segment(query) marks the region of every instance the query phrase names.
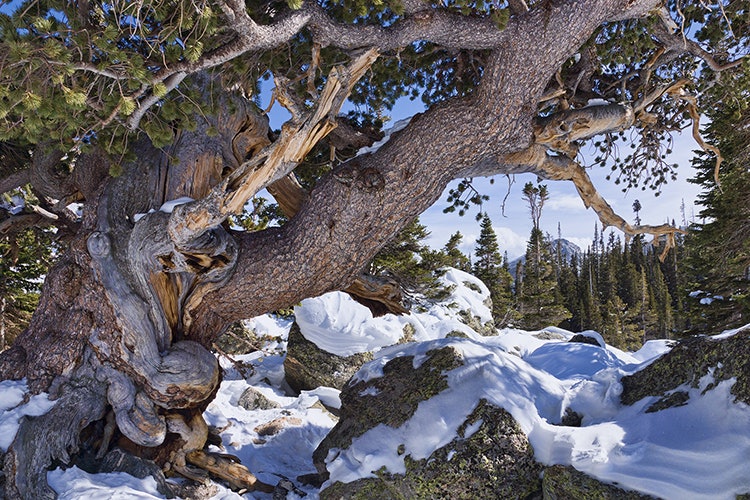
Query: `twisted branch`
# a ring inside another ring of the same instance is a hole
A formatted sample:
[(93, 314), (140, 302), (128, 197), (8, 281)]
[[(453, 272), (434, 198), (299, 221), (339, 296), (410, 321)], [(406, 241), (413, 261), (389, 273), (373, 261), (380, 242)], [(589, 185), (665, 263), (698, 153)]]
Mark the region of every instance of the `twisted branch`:
[(247, 200), (261, 190), (289, 173), (299, 164), (318, 142), (330, 133), (336, 126), (336, 117), (355, 84), (365, 73), (378, 57), (378, 51), (371, 49), (358, 56), (346, 67), (337, 67), (332, 70), (325, 85), (315, 108), (299, 117), (284, 124), (279, 139), (239, 167), (209, 194), (201, 200), (178, 207), (173, 213), (168, 228), (171, 237), (178, 247), (185, 246), (188, 242), (207, 229), (221, 223), (227, 216), (241, 212)]

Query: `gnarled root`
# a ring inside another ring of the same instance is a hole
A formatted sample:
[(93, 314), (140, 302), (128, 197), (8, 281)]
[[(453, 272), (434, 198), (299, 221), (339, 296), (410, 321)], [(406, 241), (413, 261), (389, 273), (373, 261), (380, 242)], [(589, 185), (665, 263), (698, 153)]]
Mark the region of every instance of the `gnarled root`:
[[(207, 452), (203, 449), (208, 437), (209, 429), (201, 414), (197, 413), (188, 422), (179, 414), (170, 415), (168, 419), (168, 427), (170, 432), (179, 434), (185, 444), (178, 450), (172, 453), (170, 457), (170, 465), (173, 470), (181, 475), (198, 482), (205, 482), (207, 473), (225, 481), (233, 488), (239, 490), (273, 492), (274, 487), (260, 481), (244, 466), (233, 456)], [(189, 464), (196, 466), (192, 468)]]
[(104, 417), (106, 408), (105, 385), (92, 378), (82, 378), (77, 386), (70, 385), (62, 387), (62, 395), (48, 413), (37, 417), (24, 417), (19, 430), (5, 457), (6, 495), (8, 499), (32, 499), (39, 500), (56, 498), (56, 494), (46, 482), (47, 470), (55, 459), (70, 462), (70, 455), (78, 451), (80, 433), (88, 424)]
[(274, 486), (264, 483), (259, 480), (245, 467), (239, 463), (232, 457), (224, 454), (212, 453), (202, 450), (195, 450), (186, 454), (187, 461), (207, 471), (214, 476), (226, 481), (231, 487), (237, 490), (258, 491), (269, 493), (274, 491)]

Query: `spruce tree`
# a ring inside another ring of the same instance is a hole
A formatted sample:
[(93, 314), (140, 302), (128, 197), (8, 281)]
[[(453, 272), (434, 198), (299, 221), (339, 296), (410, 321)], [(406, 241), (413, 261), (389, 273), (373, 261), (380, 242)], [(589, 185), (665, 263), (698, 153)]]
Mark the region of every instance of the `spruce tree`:
[(443, 249), (443, 253), (445, 254), (446, 261), (446, 265), (467, 272), (471, 272), (471, 262), (468, 256), (466, 256), (459, 248), (464, 236), (458, 230), (456, 233), (452, 234)]
[(387, 277), (396, 281), (411, 299), (416, 299), (415, 294), (420, 294), (432, 299), (439, 299), (444, 297), (447, 291), (438, 278), (444, 273), (443, 269), (446, 265), (446, 257), (444, 253), (432, 250), (423, 242), (430, 234), (426, 227), (416, 218), (392, 239), (385, 246), (373, 259), (369, 265), (369, 273), (375, 276)]
[(685, 290), (689, 307), (689, 331), (693, 333), (716, 332), (748, 323), (750, 316), (750, 222), (750, 142), (750, 99), (746, 90), (750, 84), (750, 76), (746, 72), (716, 90), (712, 97), (716, 105), (708, 114), (712, 121), (706, 128), (706, 135), (721, 152), (723, 157), (717, 185), (715, 177), (715, 162), (713, 157), (700, 153), (692, 162), (698, 173), (690, 180), (704, 188), (698, 198), (699, 204), (703, 207), (699, 213), (701, 221), (693, 224), (685, 243), (688, 252)]
[(492, 222), (488, 215), (483, 213), (480, 224), (480, 234), (477, 240), (474, 252), (475, 258), (472, 268), (473, 274), (483, 282), (489, 289), (493, 306), (492, 311), (496, 327), (502, 327), (512, 323), (515, 317), (513, 312), (511, 292), (512, 278), (507, 268), (500, 253), (496, 234), (492, 226)]
[(571, 317), (571, 313), (562, 304), (562, 300), (557, 287), (557, 280), (555, 272), (555, 264), (548, 239), (544, 235), (539, 226), (543, 206), (548, 197), (548, 192), (545, 185), (535, 186), (529, 182), (524, 187), (523, 191), (524, 197), (529, 205), (533, 226), (527, 247), (523, 269), (522, 285), (518, 297), (518, 308), (522, 317), (520, 322), (523, 327), (529, 329), (537, 329), (552, 325), (558, 325), (564, 320)]

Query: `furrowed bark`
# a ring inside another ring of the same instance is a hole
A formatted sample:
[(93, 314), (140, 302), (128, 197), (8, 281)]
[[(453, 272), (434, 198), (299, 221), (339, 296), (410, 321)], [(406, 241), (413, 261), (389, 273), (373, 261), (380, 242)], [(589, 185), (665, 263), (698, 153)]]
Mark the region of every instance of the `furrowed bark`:
[[(533, 122), (538, 104), (558, 68), (582, 45), (601, 22), (646, 14), (657, 6), (657, 1), (573, 0), (541, 3), (529, 10), (519, 1), (508, 28), (497, 38), (480, 86), (467, 96), (442, 103), (415, 118), (375, 153), (360, 156), (340, 165), (294, 208), (294, 217), (282, 227), (248, 234), (232, 234), (221, 224), (260, 189), (287, 175), (332, 128), (340, 105), (375, 58), (378, 50), (365, 51), (346, 71), (329, 77), (323, 100), (310, 116), (288, 125), (276, 143), (268, 144), (267, 122), (238, 114), (219, 123), (200, 123), (196, 132), (181, 132), (172, 148), (160, 152), (145, 141), (134, 141), (137, 163), (124, 166), (124, 176), (86, 186), (87, 211), (78, 236), (49, 277), (50, 281), (31, 326), (12, 349), (0, 355), (1, 378), (27, 377), (33, 392), (54, 388), (60, 404), (49, 420), (71, 420), (57, 445), (35, 455), (36, 442), (27, 438), (46, 430), (46, 419), (29, 420), (7, 454), (13, 488), (27, 488), (31, 499), (50, 495), (40, 478), (53, 458), (65, 459), (77, 445), (80, 428), (111, 407), (120, 435), (128, 438), (140, 453), (145, 447), (185, 474), (194, 474), (189, 464), (213, 462), (200, 452), (205, 438), (200, 411), (213, 396), (219, 377), (216, 361), (206, 349), (231, 322), (295, 304), (301, 299), (350, 286), (374, 254), (397, 232), (438, 198), (449, 181), (466, 176), (533, 171), (576, 182), (583, 197), (589, 188), (572, 167), (545, 169), (547, 151), (573, 152), (573, 143), (603, 129), (632, 125), (633, 113), (622, 107), (585, 111), (573, 110), (542, 123)], [(200, 199), (169, 214), (156, 212), (135, 218), (180, 195)], [(74, 392), (90, 402), (85, 419), (66, 404)], [(412, 23), (431, 22), (415, 2), (409, 2)], [(324, 31), (336, 28), (321, 22), (315, 25), (319, 39), (336, 44)], [(243, 14), (234, 3), (225, 3), (225, 16)], [(207, 134), (208, 126), (221, 131), (213, 143)], [(88, 383), (77, 386), (64, 383), (88, 376)], [(532, 159), (515, 156), (532, 150)]]
[[(314, 189), (298, 214), (284, 227), (242, 236), (237, 269), (225, 286), (206, 297), (207, 303), (221, 304), (210, 309), (203, 307), (190, 311), (195, 329), (192, 333), (204, 343), (208, 340), (201, 333), (245, 316), (286, 307), (304, 298), (347, 287), (377, 251), (403, 226), (435, 201), (451, 179), (468, 176), (527, 171), (528, 167), (505, 163), (499, 160), (514, 151), (524, 151), (534, 140), (534, 126), (531, 112), (556, 69), (587, 40), (591, 32), (604, 20), (620, 17), (627, 9), (622, 2), (601, 2), (585, 5), (574, 2), (562, 2), (545, 9), (529, 12), (509, 25), (506, 31), (514, 45), (495, 49), (481, 85), (472, 95), (435, 106), (415, 118), (375, 153), (354, 158), (338, 167)], [(649, 11), (655, 2), (628, 3), (637, 16)], [(276, 293), (250, 298), (253, 289), (275, 287)], [(554, 44), (539, 42), (555, 40)]]

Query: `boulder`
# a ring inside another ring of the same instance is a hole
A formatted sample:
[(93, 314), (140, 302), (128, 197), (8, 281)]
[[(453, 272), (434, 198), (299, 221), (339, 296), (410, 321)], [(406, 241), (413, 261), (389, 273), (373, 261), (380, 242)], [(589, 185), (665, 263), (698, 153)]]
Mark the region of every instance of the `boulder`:
[(732, 335), (714, 337), (702, 336), (692, 337), (681, 341), (668, 352), (643, 369), (631, 375), (623, 377), (621, 382), (623, 389), (621, 396), (622, 403), (630, 405), (646, 397), (652, 396), (661, 397), (646, 411), (655, 411), (685, 404), (687, 394), (683, 391), (674, 392), (677, 388), (686, 384), (697, 389), (702, 378), (709, 375), (714, 378), (704, 390), (709, 391), (720, 382), (734, 378), (736, 381), (731, 388), (731, 392), (735, 397), (735, 401), (750, 404), (750, 327), (745, 327)]
[[(474, 331), (483, 336), (492, 336), (497, 335), (497, 330), (493, 321), (489, 321), (483, 322), (481, 317), (472, 313), (470, 310), (460, 310), (457, 314), (459, 320), (474, 330)], [(490, 299), (486, 299), (489, 301), (489, 306), (490, 310), (492, 306)]]
[[(321, 499), (417, 498), (525, 498), (541, 491), (540, 473), (543, 467), (534, 461), (532, 448), (523, 432), (508, 412), (481, 398), (458, 429), (452, 441), (438, 448), (425, 458), (414, 459), (401, 444), (395, 451), (399, 455), (404, 455), (405, 473), (393, 473), (382, 468), (375, 472), (376, 477), (362, 478), (346, 483), (336, 481), (321, 492)], [(426, 358), (414, 369), (414, 356), (395, 357), (383, 366), (383, 375), (366, 381), (355, 379), (341, 391), (341, 419), (315, 451), (313, 460), (319, 472), (326, 478), (326, 458), (351, 445), (354, 439), (379, 426), (396, 429), (408, 421), (414, 414), (419, 404), (437, 395), (448, 388), (446, 372), (463, 365), (462, 354), (450, 345), (429, 351)]]
[(284, 362), (284, 368), (287, 382), (292, 389), (298, 392), (314, 389), (323, 386), (341, 389), (363, 364), (372, 359), (372, 353), (362, 353), (349, 356), (340, 356), (324, 351), (303, 336), (298, 325), (294, 323), (290, 329), (287, 348), (287, 355)]
[(265, 410), (279, 408), (281, 405), (269, 399), (258, 390), (250, 386), (241, 394), (238, 400), (237, 405), (249, 411), (260, 410)]
[(656, 498), (636, 492), (621, 489), (614, 485), (601, 482), (581, 472), (570, 466), (557, 465), (545, 468), (542, 484), (544, 500), (565, 500), (572, 499), (605, 500), (639, 500)]

